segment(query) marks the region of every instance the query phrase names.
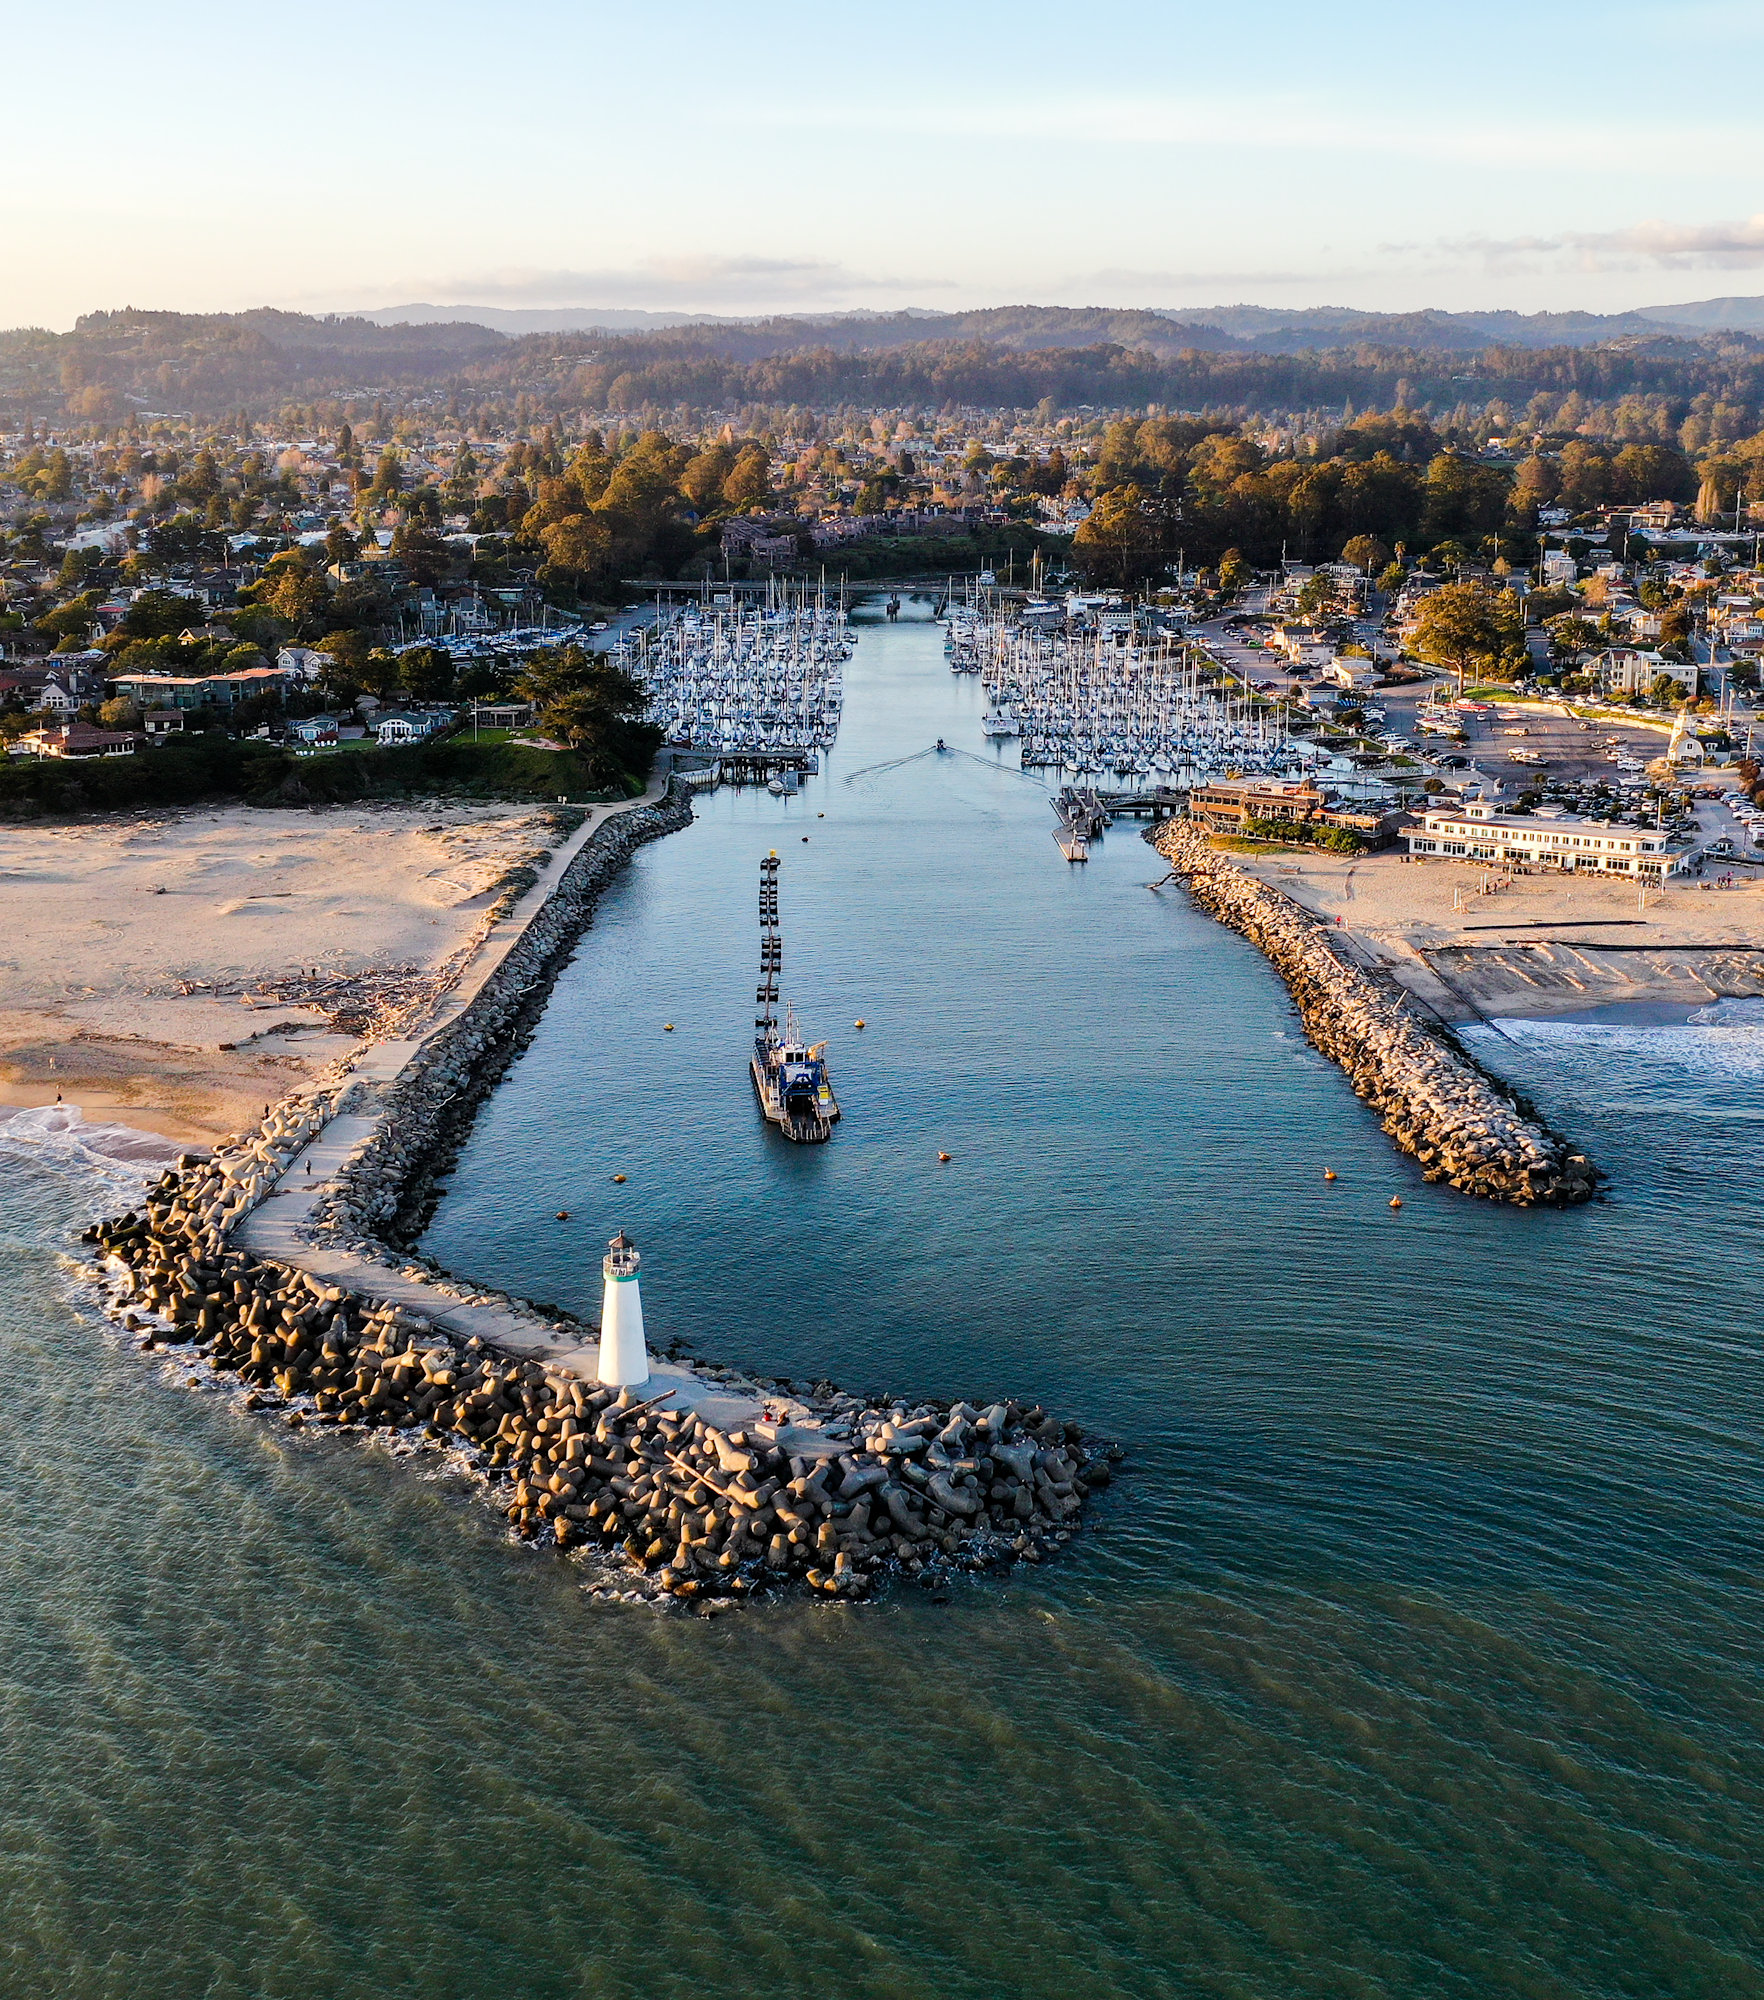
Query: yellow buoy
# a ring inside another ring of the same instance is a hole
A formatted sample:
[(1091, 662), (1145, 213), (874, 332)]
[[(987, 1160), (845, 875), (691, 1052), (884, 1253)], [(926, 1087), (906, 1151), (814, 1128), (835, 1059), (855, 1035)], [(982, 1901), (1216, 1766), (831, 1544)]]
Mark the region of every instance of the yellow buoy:
[(819, 819), (825, 819), (825, 812), (818, 812), (816, 816)]
[(1335, 1170), (1326, 1169), (1324, 1173), (1324, 1179), (1327, 1181), (1334, 1181), (1337, 1177)]
[(861, 1030), (867, 1025), (861, 1017), (854, 1022), (854, 1027)]
[(624, 1183), (627, 1177), (624, 1173), (614, 1174), (612, 1178), (615, 1183)]
[(672, 1022), (664, 1024), (664, 1032), (674, 1032), (674, 1025)]
[(1400, 1209), (1403, 1205), (1402, 1201), (1400, 1197), (1392, 1197), (1389, 1206), (1394, 1210)]

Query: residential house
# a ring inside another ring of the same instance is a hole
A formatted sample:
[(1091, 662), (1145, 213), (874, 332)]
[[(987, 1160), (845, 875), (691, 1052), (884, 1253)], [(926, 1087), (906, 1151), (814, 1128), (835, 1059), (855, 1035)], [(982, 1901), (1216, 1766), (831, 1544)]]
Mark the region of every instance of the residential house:
[(175, 734), (182, 733), (185, 725), (183, 712), (174, 708), (157, 708), (144, 712), (143, 728), (146, 739), (150, 743), (163, 741)]
[(425, 712), (395, 711), (374, 717), (372, 728), (380, 747), (391, 747), (425, 741), (446, 725), (450, 718), (446, 712)]
[(276, 665), (283, 672), (307, 684), (315, 683), (334, 662), (333, 655), (317, 649), (295, 646), (284, 646), (277, 653)]
[(514, 730), (528, 726), (534, 718), (534, 708), (531, 702), (509, 701), (474, 704), (471, 714), (474, 727), (479, 728)]
[(82, 722), (75, 721), (45, 726), (22, 735), (10, 746), (12, 754), (51, 758), (82, 759), (134, 754), (141, 739), (137, 733), (104, 730)]
[(145, 709), (150, 706), (191, 710), (207, 706), (226, 711), (243, 701), (267, 693), (284, 693), (290, 683), (290, 675), (280, 668), (261, 667), (214, 675), (185, 677), (161, 674), (121, 675), (113, 682), (116, 692)]

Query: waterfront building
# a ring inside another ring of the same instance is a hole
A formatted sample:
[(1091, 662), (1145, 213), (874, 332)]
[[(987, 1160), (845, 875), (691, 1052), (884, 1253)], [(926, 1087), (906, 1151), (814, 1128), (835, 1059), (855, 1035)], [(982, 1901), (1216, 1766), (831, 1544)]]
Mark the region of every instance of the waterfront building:
[(1377, 809), (1330, 806), (1327, 795), (1310, 779), (1294, 782), (1262, 778), (1217, 780), (1194, 786), (1190, 796), (1190, 816), (1210, 826), (1238, 830), (1251, 821), (1327, 826), (1353, 832), (1369, 847), (1380, 848), (1392, 842), (1400, 816)]
[(1308, 779), (1295, 782), (1266, 779), (1249, 780), (1227, 779), (1195, 785), (1190, 798), (1191, 816), (1208, 824), (1236, 829), (1249, 819), (1305, 823), (1320, 815), (1325, 806), (1325, 795)]
[(1690, 847), (1661, 832), (1566, 815), (1504, 814), (1483, 801), (1427, 811), (1404, 834), (1410, 856), (1552, 867), (1563, 871), (1624, 873), (1657, 881), (1686, 867), (1690, 857)]

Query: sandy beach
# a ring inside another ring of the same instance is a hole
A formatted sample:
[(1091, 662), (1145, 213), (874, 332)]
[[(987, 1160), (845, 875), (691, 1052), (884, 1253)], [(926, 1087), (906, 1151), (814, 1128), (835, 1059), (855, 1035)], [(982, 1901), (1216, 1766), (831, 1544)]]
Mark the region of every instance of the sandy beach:
[(555, 845), (564, 828), (543, 810), (429, 804), (304, 810), (200, 809), (63, 825), (0, 827), (0, 1104), (76, 1103), (90, 1119), (120, 1121), (183, 1143), (208, 1143), (395, 1024), (451, 977), (479, 940), (495, 907)]
[(1296, 849), (1231, 855), (1236, 865), (1279, 888), (1304, 907), (1338, 922), (1352, 947), (1451, 1020), (1490, 1016), (1548, 1016), (1619, 1002), (1683, 1000), (1688, 1009), (1722, 996), (1764, 995), (1764, 870), (1737, 871), (1734, 887), (1705, 887), (1683, 877), (1641, 899), (1636, 883), (1542, 873), (1517, 877), (1489, 894), (1478, 887), (1495, 879), (1488, 871), (1449, 862), (1408, 861), (1397, 851), (1355, 856)]

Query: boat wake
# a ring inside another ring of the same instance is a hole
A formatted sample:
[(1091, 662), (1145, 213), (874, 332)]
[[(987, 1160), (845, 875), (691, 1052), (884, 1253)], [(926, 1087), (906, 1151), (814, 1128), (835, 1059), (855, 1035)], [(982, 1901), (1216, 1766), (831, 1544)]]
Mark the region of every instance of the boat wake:
[(958, 757), (974, 763), (990, 773), (1025, 780), (1046, 793), (1046, 783), (1032, 773), (955, 746), (940, 742), (918, 752), (866, 767), (846, 775), (842, 781), (845, 786), (852, 786), (860, 779), (873, 777), (908, 766), (932, 757)]

